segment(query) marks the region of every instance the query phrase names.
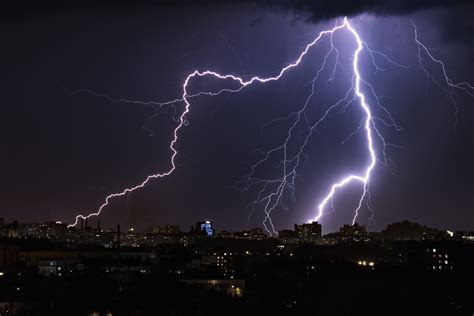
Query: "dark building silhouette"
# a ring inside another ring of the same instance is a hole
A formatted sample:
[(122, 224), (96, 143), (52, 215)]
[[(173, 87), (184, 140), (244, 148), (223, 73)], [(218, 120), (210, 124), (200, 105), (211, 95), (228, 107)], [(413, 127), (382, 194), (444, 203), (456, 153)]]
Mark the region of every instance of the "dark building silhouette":
[(121, 227), (119, 223), (117, 226), (117, 240), (116, 244), (117, 248), (120, 248), (121, 238)]
[(298, 238), (304, 238), (302, 239), (313, 238), (318, 238), (322, 236), (322, 225), (317, 222), (310, 222), (312, 223), (307, 223), (300, 225), (295, 224), (294, 227), (295, 232)]
[(286, 229), (278, 232), (278, 236), (281, 238), (296, 238), (297, 236), (296, 232), (293, 230)]
[(170, 234), (177, 235), (182, 233), (179, 227), (179, 225), (165, 225), (163, 226), (153, 226), (150, 231), (155, 234)]
[(366, 227), (358, 224), (358, 223), (353, 224), (355, 225), (349, 225), (347, 224), (340, 228), (340, 232), (339, 232), (341, 237), (350, 238), (356, 238), (363, 237), (367, 235)]
[(426, 240), (431, 240), (442, 239), (448, 237), (448, 233), (440, 230), (423, 226), (417, 223), (413, 223), (405, 220), (401, 222), (389, 224), (386, 229), (382, 231), (382, 235), (384, 239), (397, 240), (413, 240), (417, 241)]
[(6, 266), (18, 263), (19, 259), (20, 247), (16, 245), (8, 244), (0, 244), (0, 268)]

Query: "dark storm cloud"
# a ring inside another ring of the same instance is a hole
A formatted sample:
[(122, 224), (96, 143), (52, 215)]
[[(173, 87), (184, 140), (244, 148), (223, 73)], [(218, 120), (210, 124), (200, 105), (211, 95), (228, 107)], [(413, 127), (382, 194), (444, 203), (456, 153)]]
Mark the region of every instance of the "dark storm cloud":
[(416, 0), (412, 1), (396, 0), (357, 0), (353, 1), (341, 0), (325, 1), (303, 0), (276, 0), (274, 1), (261, 1), (262, 4), (271, 5), (277, 8), (284, 8), (290, 10), (294, 10), (308, 14), (310, 19), (318, 20), (322, 19), (331, 18), (344, 15), (354, 15), (362, 13), (372, 13), (380, 15), (394, 15), (410, 13), (414, 11), (439, 7), (459, 6), (463, 4), (469, 3), (469, 1), (463, 0), (454, 1), (432, 0)]
[(445, 42), (463, 44), (465, 45), (470, 43), (474, 43), (474, 36), (466, 36), (466, 34), (474, 34), (474, 19), (471, 18), (472, 14), (470, 10), (462, 9), (454, 10), (450, 10), (444, 13), (441, 31), (441, 34)]
[(436, 0), (356, 0), (349, 1), (345, 0), (317, 1), (313, 0), (243, 0), (239, 1), (225, 0), (141, 0), (137, 1), (127, 0), (74, 0), (68, 1), (49, 0), (45, 1), (33, 1), (11, 2), (4, 6), (3, 14), (7, 15), (10, 14), (27, 13), (57, 9), (76, 9), (81, 8), (85, 9), (96, 8), (102, 9), (115, 8), (146, 7), (155, 7), (170, 6), (174, 7), (185, 6), (211, 6), (209, 7), (228, 5), (251, 5), (278, 10), (287, 10), (299, 12), (308, 15), (310, 19), (314, 20), (325, 19), (343, 15), (353, 15), (361, 13), (372, 13), (382, 15), (394, 14), (393, 15), (410, 13), (419, 10), (428, 9), (438, 7), (453, 7), (465, 4), (470, 4), (470, 0), (458, 0), (454, 1)]

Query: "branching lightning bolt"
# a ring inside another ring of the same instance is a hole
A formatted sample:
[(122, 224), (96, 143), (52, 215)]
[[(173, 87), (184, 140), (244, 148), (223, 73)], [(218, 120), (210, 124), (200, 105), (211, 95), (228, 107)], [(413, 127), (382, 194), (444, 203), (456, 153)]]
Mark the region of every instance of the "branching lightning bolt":
[[(432, 81), (436, 84), (441, 88), (446, 90), (448, 94), (451, 101), (455, 108), (455, 116), (457, 121), (458, 110), (458, 106), (455, 100), (452, 92), (456, 89), (465, 91), (469, 96), (474, 96), (474, 86), (467, 82), (455, 82), (448, 76), (445, 65), (441, 60), (433, 56), (429, 48), (420, 41), (418, 37), (418, 32), (416, 24), (412, 20), (412, 24), (414, 28), (415, 38), (415, 42), (417, 46), (418, 52), (418, 62), (420, 66), (425, 73), (428, 79)], [(439, 65), (442, 73), (445, 86), (444, 86), (437, 80), (434, 77), (426, 68), (423, 62), (423, 53), (433, 62), (438, 65)]]
[[(262, 159), (253, 165), (250, 172), (243, 182), (242, 190), (247, 190), (255, 186), (260, 186), (256, 200), (250, 203), (250, 218), (257, 205), (262, 204), (265, 212), (264, 226), (270, 234), (276, 234), (271, 218), (272, 211), (279, 206), (286, 208), (282, 201), (284, 191), (288, 188), (294, 200), (295, 180), (300, 162), (306, 146), (313, 133), (335, 108), (342, 106), (344, 110), (353, 102), (359, 100), (364, 116), (358, 129), (351, 134), (344, 142), (364, 128), (366, 137), (367, 151), (370, 157), (369, 162), (359, 174), (350, 174), (332, 185), (329, 191), (318, 206), (317, 214), (309, 222), (316, 221), (320, 219), (328, 205), (334, 210), (333, 200), (337, 190), (353, 182), (361, 182), (363, 189), (352, 222), (354, 224), (364, 201), (367, 200), (367, 209), (373, 214), (373, 210), (370, 203), (369, 180), (377, 161), (385, 165), (389, 159), (385, 152), (386, 147), (395, 145), (386, 142), (376, 125), (376, 121), (386, 126), (401, 130), (385, 106), (381, 103), (372, 86), (361, 77), (358, 67), (359, 63), (359, 56), (362, 50), (366, 48), (377, 72), (385, 70), (377, 64), (375, 55), (381, 57), (387, 62), (396, 67), (406, 69), (407, 67), (396, 62), (383, 53), (370, 49), (367, 43), (363, 42), (358, 34), (345, 17), (342, 27), (348, 30), (358, 45), (354, 52), (352, 65), (354, 75), (350, 77), (352, 85), (341, 99), (326, 108), (322, 116), (312, 124), (309, 123), (306, 114), (311, 98), (315, 95), (315, 83), (326, 66), (331, 55), (335, 55), (335, 61), (328, 81), (333, 80), (338, 66), (347, 74), (339, 60), (339, 51), (333, 42), (333, 35), (338, 28), (333, 29), (328, 35), (330, 39), (330, 48), (323, 60), (322, 64), (312, 81), (311, 92), (304, 104), (299, 110), (284, 118), (280, 118), (271, 122), (294, 119), (282, 144), (267, 151), (262, 151)], [(281, 154), (282, 175), (277, 178), (265, 179), (255, 176), (257, 169), (269, 160), (271, 155)], [(307, 133), (296, 154), (290, 156), (288, 148), (289, 144), (296, 133), (297, 126), (301, 124), (307, 125)], [(388, 122), (373, 115), (371, 110), (362, 91), (361, 85), (367, 86), (377, 105), (388, 119)], [(379, 138), (382, 148), (380, 158), (376, 153), (373, 137)]]
[[(364, 200), (368, 194), (368, 187), (371, 174), (377, 162), (377, 156), (374, 147), (373, 130), (376, 130), (377, 135), (383, 140), (380, 134), (376, 129), (373, 116), (370, 108), (367, 102), (366, 98), (361, 89), (361, 84), (362, 80), (359, 70), (359, 59), (360, 53), (366, 43), (363, 42), (355, 30), (345, 18), (345, 23), (347, 28), (353, 35), (357, 43), (357, 47), (354, 54), (353, 67), (355, 78), (355, 96), (359, 99), (360, 105), (366, 114), (363, 126), (366, 132), (367, 147), (370, 157), (370, 161), (363, 173), (357, 174), (350, 174), (331, 186), (329, 193), (324, 197), (322, 201), (318, 206), (318, 213), (311, 221), (319, 221), (328, 202), (332, 201), (335, 194), (338, 189), (345, 186), (353, 181), (360, 181), (363, 187), (363, 192), (360, 197), (352, 222), (354, 225)], [(372, 52), (370, 48), (368, 52)]]
[[(359, 127), (344, 142), (360, 131), (364, 131), (367, 151), (369, 159), (361, 171), (347, 175), (333, 184), (317, 205), (316, 213), (308, 222), (319, 221), (327, 207), (334, 209), (334, 199), (337, 192), (353, 182), (360, 183), (362, 190), (352, 220), (354, 225), (365, 200), (368, 210), (373, 214), (370, 198), (369, 186), (372, 173), (377, 163), (380, 162), (385, 165), (390, 161), (385, 151), (388, 146), (396, 146), (385, 141), (377, 126), (377, 122), (386, 127), (402, 130), (395, 121), (388, 110), (381, 102), (372, 85), (362, 78), (359, 67), (360, 53), (365, 49), (369, 55), (375, 68), (375, 73), (386, 70), (378, 65), (376, 57), (380, 57), (393, 66), (405, 69), (409, 68), (394, 61), (384, 54), (371, 49), (362, 39), (346, 17), (341, 24), (337, 24), (331, 29), (320, 32), (316, 38), (306, 46), (297, 59), (280, 70), (274, 77), (264, 77), (254, 76), (247, 80), (231, 74), (220, 74), (211, 70), (200, 71), (196, 70), (188, 75), (182, 85), (182, 94), (180, 98), (164, 102), (140, 101), (113, 98), (86, 90), (79, 91), (106, 98), (112, 102), (121, 102), (162, 107), (183, 103), (184, 109), (180, 116), (175, 119), (177, 123), (169, 147), (171, 151), (170, 166), (165, 172), (148, 175), (141, 183), (109, 195), (95, 212), (84, 215), (77, 215), (73, 224), (67, 227), (77, 226), (79, 219), (100, 215), (111, 199), (123, 196), (145, 186), (151, 179), (168, 177), (176, 168), (175, 162), (178, 152), (176, 147), (181, 129), (188, 125), (187, 117), (191, 107), (190, 99), (204, 95), (215, 96), (225, 93), (235, 93), (255, 83), (266, 83), (279, 80), (283, 75), (300, 64), (311, 48), (317, 44), (325, 37), (330, 38), (330, 49), (325, 56), (321, 65), (311, 83), (311, 92), (302, 107), (288, 116), (277, 120), (294, 119), (282, 144), (267, 151), (261, 151), (263, 157), (252, 166), (249, 174), (245, 177), (243, 189), (247, 190), (255, 186), (260, 186), (256, 200), (251, 203), (250, 217), (257, 205), (263, 205), (265, 217), (262, 224), (270, 235), (277, 234), (271, 218), (272, 211), (279, 206), (286, 208), (283, 201), (283, 194), (288, 188), (294, 199), (295, 181), (298, 168), (306, 146), (313, 133), (334, 109), (341, 107), (344, 111), (352, 102), (357, 102), (363, 114)], [(334, 79), (338, 67), (346, 73), (351, 82), (351, 86), (341, 99), (326, 108), (321, 117), (311, 124), (308, 119), (305, 112), (316, 92), (315, 83), (327, 65), (329, 58), (335, 54), (335, 62), (328, 82)], [(339, 61), (339, 51), (333, 42), (333, 35), (344, 28), (351, 36), (357, 45), (353, 53), (352, 69), (353, 73), (351, 77)], [(415, 40), (418, 47), (418, 55), (420, 64), (427, 76), (436, 82), (422, 63), (422, 50), (434, 62), (441, 66), (451, 99), (455, 105), (451, 92), (454, 88), (465, 90), (469, 95), (474, 95), (474, 88), (467, 82), (455, 83), (448, 77), (443, 63), (432, 55), (427, 47), (418, 40), (415, 25)], [(211, 77), (232, 82), (238, 86), (233, 89), (224, 89), (217, 91), (203, 91), (192, 94), (189, 93), (189, 84), (194, 78)], [(256, 170), (276, 154), (282, 154), (280, 165), (283, 173), (277, 178), (262, 178), (256, 176)], [(288, 151), (288, 145), (298, 124), (305, 124), (307, 128), (305, 137), (296, 154), (290, 155)], [(379, 108), (388, 121), (374, 115), (362, 86), (367, 87), (369, 93), (375, 101), (374, 105)], [(381, 150), (376, 150), (375, 138), (380, 142)]]
[[(150, 175), (137, 185), (109, 195), (96, 211), (87, 215), (77, 215), (74, 223), (68, 227), (76, 226), (80, 218), (84, 219), (94, 216), (98, 216), (109, 203), (111, 199), (123, 196), (145, 186), (151, 179), (167, 177), (176, 169), (175, 160), (178, 153), (176, 147), (181, 129), (188, 124), (187, 117), (191, 106), (190, 99), (201, 95), (218, 95), (225, 92), (235, 93), (254, 83), (266, 83), (278, 80), (287, 72), (300, 64), (303, 58), (309, 51), (314, 46), (325, 36), (330, 36), (331, 44), (331, 49), (326, 56), (323, 65), (312, 82), (312, 92), (302, 109), (297, 112), (297, 119), (289, 131), (287, 139), (283, 145), (266, 153), (265, 157), (252, 167), (252, 175), (255, 168), (265, 161), (274, 152), (280, 150), (284, 151), (283, 166), (283, 177), (279, 180), (263, 180), (247, 178), (251, 180), (264, 183), (264, 187), (259, 194), (260, 202), (265, 200), (265, 219), (263, 223), (267, 231), (271, 234), (276, 232), (270, 216), (275, 207), (281, 203), (283, 191), (288, 183), (293, 183), (296, 176), (296, 170), (303, 150), (311, 134), (333, 109), (342, 104), (346, 106), (357, 99), (365, 115), (363, 126), (366, 132), (367, 148), (370, 156), (370, 160), (362, 173), (349, 175), (332, 185), (329, 192), (318, 206), (317, 214), (311, 221), (316, 221), (320, 219), (327, 204), (331, 203), (337, 190), (354, 181), (362, 183), (363, 189), (353, 220), (354, 223), (363, 202), (367, 195), (369, 180), (377, 161), (377, 156), (373, 142), (374, 132), (376, 128), (371, 110), (361, 89), (362, 80), (359, 71), (359, 54), (367, 44), (363, 42), (356, 31), (351, 25), (346, 17), (343, 22), (329, 30), (322, 31), (312, 42), (307, 45), (297, 59), (280, 70), (276, 76), (263, 78), (256, 75), (248, 80), (229, 74), (223, 75), (209, 70), (201, 71), (196, 70), (187, 76), (182, 86), (183, 93), (181, 98), (161, 103), (155, 102), (148, 102), (130, 101), (123, 99), (114, 99), (104, 95), (97, 95), (106, 97), (113, 102), (128, 102), (159, 106), (171, 105), (180, 102), (184, 102), (184, 110), (180, 116), (169, 147), (172, 153), (170, 161), (170, 168), (164, 172)], [(332, 37), (335, 32), (345, 28), (352, 34), (357, 44), (353, 57), (353, 85), (343, 98), (328, 108), (320, 119), (310, 127), (310, 130), (300, 151), (290, 162), (287, 158), (287, 149), (286, 145), (296, 124), (304, 117), (304, 111), (315, 91), (314, 84), (325, 65), (331, 53), (335, 53), (337, 57), (330, 80), (333, 78), (338, 66), (343, 67), (339, 62), (339, 50), (333, 45)], [(195, 94), (189, 94), (188, 85), (193, 78), (209, 76), (224, 80), (231, 80), (240, 86), (236, 89), (225, 89), (215, 92), (199, 92)], [(275, 191), (263, 197), (265, 189), (272, 183), (280, 184)], [(369, 49), (375, 66), (376, 64), (373, 54), (377, 53), (393, 64), (403, 67), (389, 59), (386, 55)], [(391, 121), (388, 125), (397, 126), (389, 115)], [(382, 137), (379, 132), (375, 131), (376, 136)], [(293, 168), (287, 165), (293, 161)], [(385, 107), (378, 103), (387, 113)], [(377, 65), (377, 71), (381, 69)]]

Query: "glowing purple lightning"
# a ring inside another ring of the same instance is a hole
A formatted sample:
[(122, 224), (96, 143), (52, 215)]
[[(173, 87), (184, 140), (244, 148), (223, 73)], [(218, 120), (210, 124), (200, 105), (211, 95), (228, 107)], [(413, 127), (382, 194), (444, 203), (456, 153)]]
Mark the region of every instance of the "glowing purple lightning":
[(457, 121), (458, 108), (457, 104), (453, 96), (453, 90), (455, 89), (464, 90), (469, 96), (474, 96), (474, 86), (467, 82), (455, 82), (448, 76), (445, 65), (441, 60), (434, 57), (429, 48), (424, 45), (418, 38), (418, 33), (416, 25), (412, 20), (412, 24), (414, 28), (415, 40), (418, 50), (418, 62), (420, 66), (425, 73), (428, 79), (432, 80), (435, 83), (441, 88), (445, 89), (441, 83), (435, 79), (431, 73), (425, 68), (423, 61), (422, 54), (423, 50), (430, 60), (440, 66), (446, 88), (450, 99), (455, 108), (455, 115)]
[[(166, 172), (149, 175), (138, 185), (127, 188), (120, 192), (111, 194), (106, 197), (104, 202), (97, 211), (86, 215), (77, 215), (74, 223), (67, 227), (76, 226), (80, 218), (86, 219), (92, 216), (98, 216), (107, 205), (112, 198), (123, 196), (145, 186), (151, 179), (167, 177), (176, 169), (175, 160), (178, 153), (175, 147), (178, 140), (178, 135), (182, 127), (188, 125), (186, 117), (190, 110), (190, 98), (202, 95), (218, 95), (224, 92), (237, 92), (255, 82), (265, 83), (278, 80), (289, 70), (299, 65), (309, 49), (318, 43), (323, 36), (330, 35), (331, 39), (331, 50), (326, 57), (325, 61), (334, 50), (339, 57), (339, 53), (332, 43), (332, 35), (339, 30), (345, 28), (352, 34), (357, 43), (357, 48), (354, 53), (353, 69), (354, 73), (353, 87), (348, 91), (345, 97), (329, 108), (323, 116), (312, 128), (313, 129), (326, 117), (330, 110), (342, 103), (348, 104), (358, 98), (365, 116), (363, 125), (366, 131), (367, 143), (367, 149), (370, 155), (370, 161), (361, 174), (352, 174), (333, 184), (330, 191), (318, 206), (318, 214), (310, 221), (318, 221), (323, 214), (325, 208), (332, 199), (338, 189), (355, 180), (362, 182), (363, 190), (353, 220), (354, 224), (364, 200), (368, 193), (368, 186), (371, 174), (378, 158), (373, 147), (373, 128), (380, 138), (380, 134), (376, 129), (371, 111), (361, 90), (361, 78), (358, 67), (359, 55), (364, 46), (368, 48), (366, 43), (361, 40), (358, 34), (350, 24), (346, 17), (342, 23), (329, 30), (322, 31), (312, 42), (308, 44), (296, 60), (280, 70), (276, 76), (265, 78), (255, 76), (247, 80), (230, 74), (224, 75), (208, 70), (201, 72), (196, 70), (187, 76), (182, 86), (183, 90), (182, 98), (162, 103), (150, 102), (144, 102), (140, 104), (169, 105), (178, 102), (184, 102), (184, 110), (178, 120), (178, 124), (173, 133), (173, 137), (170, 143), (171, 154), (171, 166)], [(223, 89), (217, 92), (200, 92), (196, 94), (188, 94), (188, 84), (192, 78), (210, 76), (220, 79), (231, 80), (241, 85), (238, 89)], [(270, 217), (271, 212), (281, 200), (281, 195), (288, 176), (286, 168), (286, 148), (285, 146), (284, 179), (276, 192), (271, 193), (266, 202), (265, 209), (266, 216), (263, 224), (270, 234), (276, 233)], [(355, 94), (353, 98), (349, 100), (350, 93), (353, 89)], [(294, 179), (296, 170), (293, 170), (290, 175)], [(333, 71), (333, 76), (339, 63), (337, 62)], [(109, 99), (114, 102), (120, 102), (121, 100)], [(267, 227), (266, 222), (271, 226), (271, 230)], [(381, 53), (369, 50), (370, 53)], [(314, 93), (314, 79), (313, 81), (313, 95)], [(392, 61), (382, 54), (387, 60)], [(318, 75), (323, 69), (318, 70)], [(397, 125), (392, 120), (393, 126)], [(292, 135), (290, 130), (289, 137)], [(275, 197), (276, 201), (271, 200)], [(380, 104), (377, 104), (384, 109)]]
[[(312, 89), (303, 106), (297, 111), (286, 117), (277, 119), (267, 124), (282, 120), (293, 120), (286, 137), (281, 144), (267, 151), (261, 151), (263, 157), (253, 165), (250, 172), (243, 181), (239, 182), (240, 189), (245, 191), (255, 186), (260, 186), (256, 200), (250, 203), (249, 221), (257, 205), (262, 205), (266, 215), (263, 224), (267, 232), (276, 234), (270, 214), (279, 206), (288, 209), (283, 202), (284, 192), (289, 191), (294, 201), (295, 181), (297, 170), (304, 155), (304, 150), (314, 132), (333, 110), (343, 104), (343, 111), (353, 102), (359, 100), (364, 114), (359, 128), (350, 135), (343, 143), (365, 126), (367, 150), (371, 158), (360, 174), (350, 174), (331, 186), (331, 190), (324, 198), (319, 206), (317, 215), (308, 222), (317, 221), (321, 218), (328, 203), (335, 209), (332, 202), (338, 188), (343, 187), (356, 179), (363, 184), (363, 190), (353, 218), (354, 224), (363, 202), (367, 201), (367, 209), (373, 214), (370, 200), (369, 179), (378, 159), (384, 166), (389, 159), (385, 152), (386, 147), (395, 145), (386, 142), (375, 124), (375, 120), (379, 121), (385, 126), (401, 130), (388, 111), (381, 103), (372, 86), (360, 76), (358, 66), (360, 53), (365, 46), (377, 72), (383, 69), (378, 66), (375, 55), (381, 57), (394, 66), (406, 69), (406, 66), (396, 63), (383, 53), (370, 49), (367, 44), (361, 40), (359, 36), (345, 18), (342, 27), (347, 29), (356, 42), (358, 47), (354, 50), (352, 64), (354, 73), (351, 79), (339, 60), (340, 55), (338, 49), (334, 44), (333, 39), (334, 32), (330, 33), (330, 48), (324, 58), (322, 64), (312, 81)], [(324, 69), (329, 63), (329, 58), (334, 54), (335, 60), (328, 81), (332, 81), (339, 66), (351, 80), (352, 85), (341, 99), (326, 108), (321, 117), (312, 124), (309, 123), (306, 112), (311, 100), (315, 94), (315, 83)], [(282, 172), (277, 178), (263, 178), (256, 175), (259, 168), (277, 156), (280, 160), (278, 165)], [(377, 105), (390, 122), (374, 116), (371, 111), (361, 90), (361, 84), (366, 84)], [(290, 153), (291, 142), (297, 141), (297, 130), (299, 125), (303, 125), (306, 135), (301, 143), (296, 145), (298, 149), (295, 154)], [(375, 153), (372, 131), (379, 140), (382, 148), (379, 159)]]
[(329, 192), (318, 206), (318, 214), (310, 222), (319, 220), (320, 219), (327, 204), (333, 197), (336, 192), (336, 190), (355, 180), (360, 181), (363, 185), (363, 192), (360, 199), (353, 218), (352, 223), (353, 225), (355, 222), (359, 211), (366, 196), (371, 173), (375, 166), (377, 159), (373, 145), (372, 133), (373, 121), (372, 113), (364, 95), (361, 91), (360, 86), (361, 78), (358, 67), (359, 54), (363, 48), (363, 43), (356, 31), (352, 27), (346, 18), (344, 20), (344, 24), (353, 35), (357, 43), (357, 48), (354, 54), (353, 69), (355, 76), (355, 93), (360, 101), (360, 105), (363, 109), (366, 115), (365, 120), (364, 127), (366, 131), (367, 143), (367, 148), (370, 154), (370, 162), (362, 175), (354, 174), (350, 174), (338, 182), (333, 184)]

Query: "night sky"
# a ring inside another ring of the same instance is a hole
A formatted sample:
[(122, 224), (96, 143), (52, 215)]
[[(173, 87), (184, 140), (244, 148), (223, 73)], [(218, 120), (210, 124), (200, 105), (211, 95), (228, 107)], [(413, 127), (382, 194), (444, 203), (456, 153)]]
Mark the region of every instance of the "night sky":
[[(386, 149), (392, 163), (377, 165), (370, 185), (371, 201), (376, 216), (370, 222), (367, 207), (362, 209), (359, 221), (371, 230), (381, 230), (389, 223), (406, 219), (434, 227), (465, 230), (474, 230), (474, 98), (460, 91), (453, 92), (459, 111), (458, 116), (446, 90), (429, 80), (419, 65), (412, 21), (417, 25), (419, 37), (445, 65), (452, 80), (474, 82), (474, 6), (462, 1), (446, 8), (437, 1), (415, 1), (409, 6), (396, 1), (361, 1), (324, 3), (273, 1), (217, 4), (212, 1), (171, 3), (143, 1), (138, 4), (78, 1), (66, 6), (50, 1), (42, 4), (6, 7), (0, 15), (1, 58), (0, 175), (0, 216), (22, 222), (56, 220), (71, 222), (76, 214), (94, 212), (107, 195), (142, 181), (148, 174), (165, 171), (170, 165), (169, 143), (183, 104), (161, 108), (138, 104), (112, 102), (106, 98), (86, 92), (104, 93), (113, 98), (146, 101), (166, 101), (181, 97), (183, 80), (191, 71), (208, 69), (243, 76), (270, 76), (295, 59), (320, 31), (334, 26), (347, 13), (352, 24), (368, 44), (409, 69), (401, 69), (380, 60), (386, 71), (376, 71), (368, 55), (363, 56), (360, 66), (365, 79), (372, 84), (383, 102), (403, 131), (381, 128), (386, 141), (396, 145)], [(238, 230), (261, 225), (264, 213), (257, 208), (248, 222), (248, 204), (256, 198), (257, 190), (239, 191), (242, 179), (262, 156), (258, 150), (267, 150), (281, 143), (289, 126), (286, 120), (271, 121), (288, 115), (300, 107), (311, 90), (311, 83), (329, 47), (327, 39), (308, 54), (301, 65), (276, 83), (252, 85), (240, 93), (192, 99), (188, 126), (181, 130), (175, 172), (165, 179), (151, 181), (146, 187), (123, 198), (114, 199), (101, 216), (102, 226), (123, 225), (146, 228), (153, 224), (180, 224), (185, 231), (197, 220), (212, 219), (217, 229)], [(308, 145), (296, 179), (295, 200), (285, 199), (287, 209), (279, 208), (272, 215), (277, 229), (289, 228), (314, 216), (317, 204), (332, 183), (352, 170), (360, 170), (367, 160), (363, 133), (356, 134), (347, 143), (342, 141), (360, 125), (361, 115), (356, 103), (345, 111), (337, 110), (320, 126)], [(355, 183), (337, 194), (334, 211), (321, 219), (325, 233), (350, 222), (362, 187)], [(328, 81), (331, 72), (327, 69), (317, 86), (309, 120), (317, 120), (324, 105), (341, 97), (350, 84), (345, 73), (339, 69), (334, 80)], [(197, 79), (190, 86), (191, 91), (214, 90), (235, 85), (211, 79)], [(346, 33), (337, 36), (336, 41), (348, 69), (354, 44)], [(442, 75), (438, 65), (425, 59), (427, 68), (442, 84)], [(278, 171), (278, 161), (272, 161), (262, 173), (269, 176)]]

